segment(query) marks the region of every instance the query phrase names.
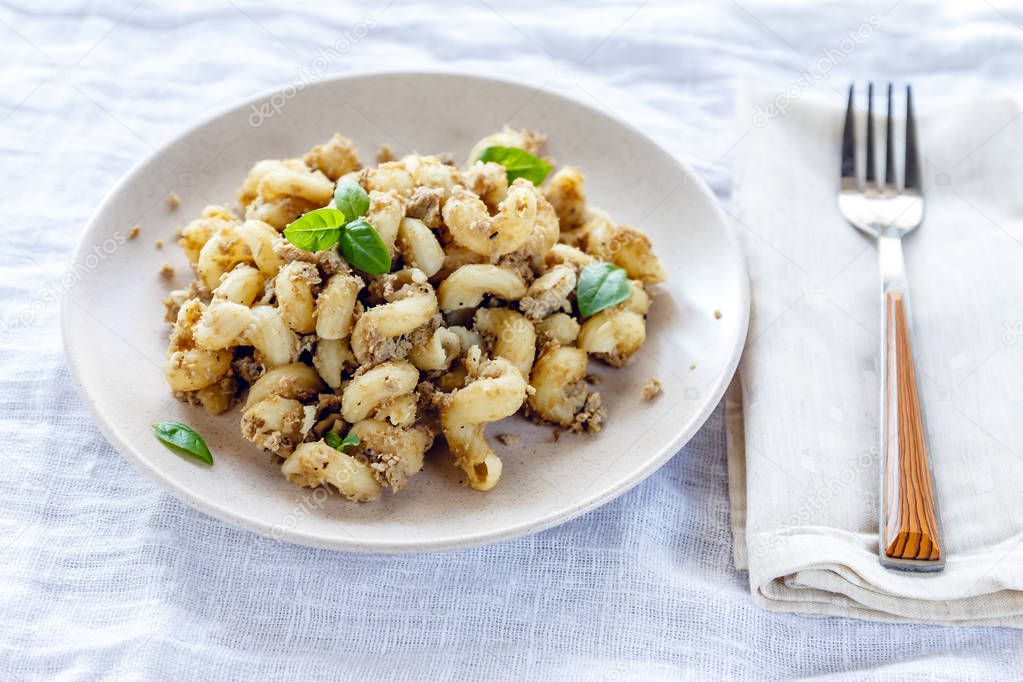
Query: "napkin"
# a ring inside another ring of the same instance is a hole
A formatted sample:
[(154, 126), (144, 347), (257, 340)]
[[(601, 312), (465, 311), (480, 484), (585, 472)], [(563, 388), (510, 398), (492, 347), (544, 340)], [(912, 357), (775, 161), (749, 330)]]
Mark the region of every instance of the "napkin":
[[(747, 570), (754, 601), (768, 609), (816, 615), (838, 615), (880, 620), (1023, 627), (1023, 165), (1023, 119), (1018, 101), (991, 95), (952, 98), (914, 90), (926, 201), (924, 223), (903, 240), (915, 326), (914, 341), (947, 557), (944, 572), (927, 574), (891, 571), (879, 566), (878, 555), (880, 277), (875, 244), (844, 221), (835, 205), (846, 92), (823, 83), (810, 92), (792, 86), (780, 92), (753, 85), (741, 86), (737, 98), (738, 133), (733, 218), (749, 264), (752, 298), (751, 326), (739, 372), (726, 400), (731, 507), (736, 565)], [(894, 111), (901, 150), (906, 95), (897, 87)], [(865, 138), (865, 114), (860, 110), (859, 141)], [(884, 97), (875, 100), (875, 112), (884, 112)], [(884, 141), (883, 115), (876, 124)]]

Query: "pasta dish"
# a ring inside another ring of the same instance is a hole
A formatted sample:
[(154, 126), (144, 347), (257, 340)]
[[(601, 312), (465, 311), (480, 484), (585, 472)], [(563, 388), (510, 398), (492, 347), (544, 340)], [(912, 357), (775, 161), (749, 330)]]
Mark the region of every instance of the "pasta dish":
[(499, 482), (503, 464), (484, 434), (487, 426), (517, 413), (560, 430), (582, 433), (601, 430), (607, 410), (588, 373), (589, 358), (617, 368), (627, 366), (645, 341), (651, 286), (666, 277), (647, 235), (634, 227), (616, 224), (606, 212), (587, 204), (582, 170), (569, 165), (554, 170), (542, 155), (545, 138), (535, 131), (505, 129), (480, 140), (460, 167), (449, 156), (412, 154), (396, 159), (383, 147), (375, 165), (363, 166), (352, 142), (338, 133), (300, 158), (258, 161), (243, 180), (235, 206), (210, 206), (181, 230), (179, 243), (196, 275), (187, 289), (171, 291), (165, 303), (170, 330), (165, 377), (176, 398), (217, 415), (241, 404), (240, 428), (244, 438), (275, 457), (288, 481), (307, 488), (328, 484), (351, 500), (368, 501), (403, 488), (422, 467), (425, 454), (439, 436), (472, 489), (489, 490)]

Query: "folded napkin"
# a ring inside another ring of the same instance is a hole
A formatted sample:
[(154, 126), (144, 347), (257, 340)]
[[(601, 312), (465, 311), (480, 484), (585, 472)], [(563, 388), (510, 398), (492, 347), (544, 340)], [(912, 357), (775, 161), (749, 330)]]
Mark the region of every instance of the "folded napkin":
[[(844, 95), (823, 83), (812, 97), (742, 86), (737, 99), (738, 136), (734, 200), (736, 227), (748, 259), (752, 293), (752, 322), (740, 371), (726, 402), (735, 558), (738, 567), (747, 568), (754, 601), (768, 609), (884, 620), (1023, 627), (1023, 164), (1023, 120), (1018, 102), (1005, 98), (936, 99), (914, 91), (926, 200), (924, 224), (904, 240), (915, 327), (914, 340), (948, 563), (942, 574), (913, 574), (883, 569), (877, 558), (880, 282), (875, 245), (843, 221), (836, 206)], [(905, 111), (904, 99), (896, 98), (895, 112)], [(885, 110), (882, 97), (874, 111)]]

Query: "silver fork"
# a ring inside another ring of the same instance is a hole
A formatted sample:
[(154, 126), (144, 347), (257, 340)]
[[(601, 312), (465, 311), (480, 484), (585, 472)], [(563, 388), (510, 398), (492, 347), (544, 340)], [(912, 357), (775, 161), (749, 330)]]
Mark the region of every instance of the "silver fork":
[(876, 239), (882, 280), (881, 369), (881, 460), (879, 538), (879, 559), (886, 568), (916, 571), (939, 571), (944, 568), (945, 557), (918, 382), (912, 352), (910, 302), (902, 248), (902, 237), (920, 225), (924, 214), (911, 88), (907, 86), (904, 180), (900, 188), (896, 176), (892, 107), (892, 85), (888, 84), (884, 181), (879, 184), (876, 173), (873, 83), (868, 85), (865, 182), (856, 173), (856, 141), (853, 99), (854, 89), (850, 86), (842, 143), (841, 181), (838, 199), (839, 210), (850, 224)]

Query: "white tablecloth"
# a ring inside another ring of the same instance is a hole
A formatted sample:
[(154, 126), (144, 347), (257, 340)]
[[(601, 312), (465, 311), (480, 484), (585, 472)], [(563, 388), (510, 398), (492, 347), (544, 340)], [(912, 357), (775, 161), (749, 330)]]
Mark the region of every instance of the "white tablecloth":
[(991, 4), (894, 2), (817, 4), (801, 9), (772, 4), (616, 4), (555, 11), (538, 2), (437, 5), (402, 1), (342, 7), (320, 1), (284, 12), (271, 5), (214, 0), (157, 4), (94, 0), (46, 8), (39, 2), (3, 3), (0, 11), (0, 140), (4, 217), (0, 231), (0, 420), (5, 458), (0, 471), (0, 676), (6, 679), (360, 678), (515, 679), (574, 677), (614, 680), (713, 676), (759, 678), (879, 670), (901, 677), (1011, 676), (1023, 666), (1021, 634), (1007, 630), (885, 625), (838, 618), (818, 620), (761, 611), (752, 604), (745, 577), (732, 568), (721, 411), (682, 453), (644, 484), (605, 508), (552, 531), (486, 548), (405, 558), (355, 556), (270, 543), (194, 512), (154, 486), (107, 445), (75, 394), (62, 356), (58, 326), (60, 278), (83, 223), (114, 180), (157, 145), (206, 113), (262, 89), (292, 82), (313, 64), (318, 50), (348, 36), (346, 52), (321, 72), (326, 75), (376, 68), (434, 66), (516, 78), (564, 92), (614, 112), (702, 171), (727, 206), (731, 150), (739, 135), (732, 119), (732, 88), (737, 77), (775, 82), (792, 96), (843, 89), (851, 76), (909, 79), (920, 89), (1017, 88), (1023, 79), (1023, 9)]

